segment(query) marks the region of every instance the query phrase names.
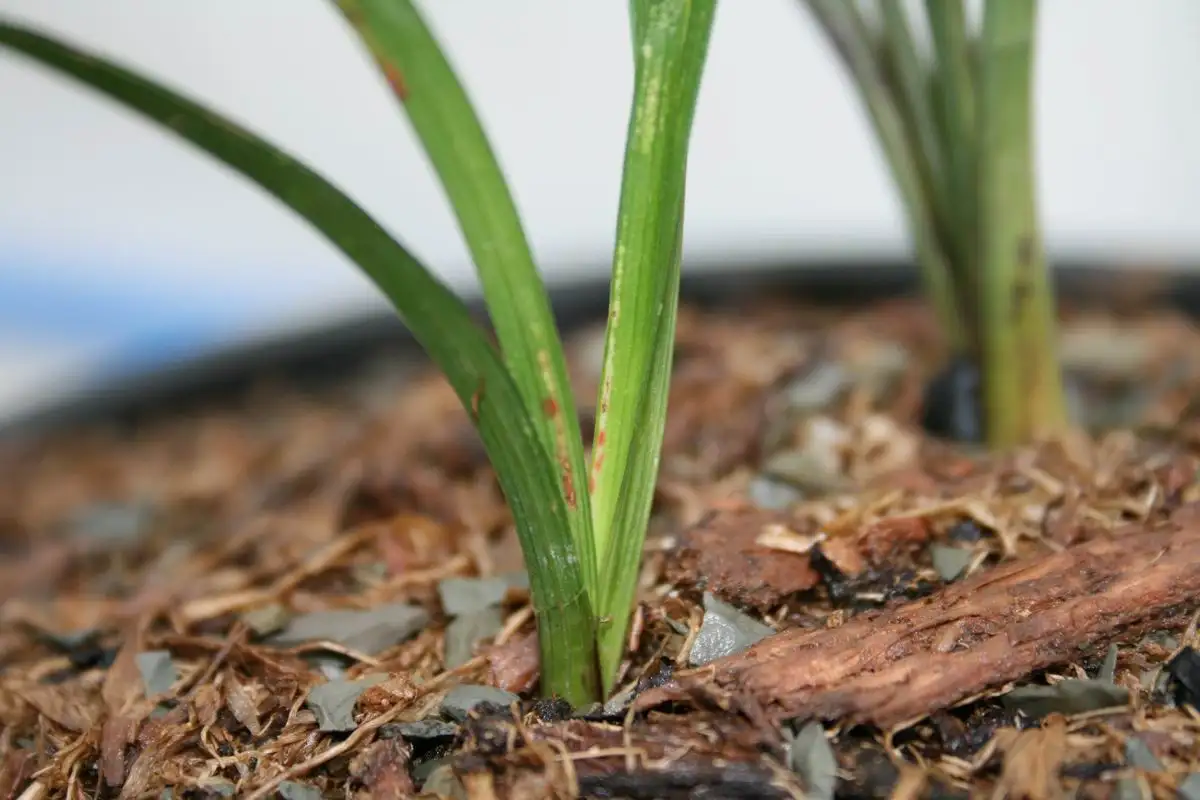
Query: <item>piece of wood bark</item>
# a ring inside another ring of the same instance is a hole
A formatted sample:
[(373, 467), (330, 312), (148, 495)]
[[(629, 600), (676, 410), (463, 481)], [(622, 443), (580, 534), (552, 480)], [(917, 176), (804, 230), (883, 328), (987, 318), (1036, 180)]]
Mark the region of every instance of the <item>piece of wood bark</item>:
[(997, 566), (917, 601), (859, 615), (840, 627), (816, 630), (791, 630), (769, 637), (743, 652), (679, 674), (673, 682), (640, 695), (636, 705), (643, 710), (672, 700), (740, 707), (775, 721), (798, 717), (872, 724), (890, 729), (1042, 669), (1076, 660), (1113, 641), (1128, 640), (1153, 629), (1181, 627), (1200, 602), (1200, 507), (1187, 506), (1157, 526), (1131, 525), (1054, 554), (1018, 560)]

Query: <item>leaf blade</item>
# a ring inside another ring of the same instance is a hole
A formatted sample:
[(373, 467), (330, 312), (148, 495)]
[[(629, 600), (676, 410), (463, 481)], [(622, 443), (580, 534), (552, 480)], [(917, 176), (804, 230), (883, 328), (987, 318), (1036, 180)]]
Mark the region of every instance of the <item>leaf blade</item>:
[(850, 74), (890, 169), (906, 214), (925, 285), (946, 334), (957, 349), (967, 341), (963, 310), (958, 302), (953, 265), (948, 259), (939, 237), (931, 199), (921, 181), (913, 143), (905, 129), (901, 113), (885, 79), (868, 30), (854, 2), (843, 0), (805, 0), (807, 7), (833, 46)]
[(925, 0), (935, 53), (934, 69), (939, 88), (941, 126), (944, 136), (942, 147), (944, 156), (943, 189), (946, 222), (943, 227), (949, 235), (945, 244), (948, 258), (962, 286), (960, 296), (970, 301), (971, 305), (962, 309), (966, 318), (975, 318), (978, 300), (977, 267), (978, 196), (977, 191), (978, 145), (976, 127), (977, 118), (975, 77), (971, 61), (971, 37), (969, 33), (964, 0)]
[(677, 310), (686, 166), (692, 124), (716, 6), (715, 0), (632, 0), (631, 15), (635, 60), (634, 100), (629, 119), (602, 374), (599, 393), (592, 471), (593, 528), (602, 569), (597, 611), (606, 622), (599, 632), (602, 678), (609, 689), (619, 663), (660, 459)]
[(245, 175), (304, 218), (356, 263), (392, 302), (421, 345), (445, 374), (478, 428), (514, 516), (529, 569), (532, 591), (538, 608), (544, 682), (576, 704), (598, 697), (593, 615), (568, 527), (566, 512), (550, 457), (537, 434), (517, 387), (464, 304), (356, 204), (314, 171), (227, 119), (190, 100), (117, 65), (32, 30), (0, 21), (0, 45), (21, 53), (112, 98), (186, 140)]
[(587, 473), (578, 418), (563, 351), (550, 304), (507, 183), (472, 103), (432, 31), (411, 0), (335, 0), (343, 14), (378, 63), (438, 175), (453, 208), (480, 277), (487, 306), (507, 364), (522, 393), (545, 445), (557, 458), (571, 526), (590, 591), (595, 590), (597, 566), (590, 528), (590, 502), (583, 482)]

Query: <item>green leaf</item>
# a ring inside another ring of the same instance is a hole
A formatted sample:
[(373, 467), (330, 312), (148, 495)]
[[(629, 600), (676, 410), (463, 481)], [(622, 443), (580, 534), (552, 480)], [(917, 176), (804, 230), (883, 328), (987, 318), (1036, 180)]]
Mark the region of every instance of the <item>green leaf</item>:
[(891, 171), (907, 216), (926, 290), (942, 323), (942, 328), (954, 347), (962, 348), (966, 341), (963, 311), (958, 305), (952, 268), (939, 240), (933, 197), (923, 184), (917, 157), (918, 145), (909, 137), (898, 103), (885, 78), (880, 55), (873, 47), (871, 35), (855, 3), (844, 0), (806, 0), (806, 4), (850, 73)]
[(942, 145), (936, 116), (928, 89), (930, 65), (918, 50), (901, 0), (878, 0), (880, 15), (883, 20), (883, 38), (889, 75), (892, 79), (892, 93), (905, 127), (925, 196), (931, 205), (931, 215), (940, 222), (945, 216), (945, 197), (941, 190), (944, 171)]
[(587, 473), (579, 424), (562, 347), (548, 297), (502, 171), (470, 100), (433, 34), (411, 0), (335, 0), (377, 62), (409, 120), (440, 179), (453, 208), (479, 274), (485, 299), (506, 363), (524, 397), (545, 447), (556, 456), (573, 534), (589, 591), (595, 592), (597, 564), (590, 528), (590, 502), (583, 482)]
[(969, 36), (963, 0), (925, 0), (935, 52), (935, 67), (942, 106), (937, 112), (942, 120), (939, 128), (944, 134), (942, 145), (944, 164), (942, 193), (946, 199), (942, 205), (947, 219), (942, 228), (949, 234), (945, 243), (948, 259), (960, 285), (960, 296), (972, 302), (961, 310), (967, 318), (975, 318), (978, 288), (976, 276), (978, 215), (977, 179), (976, 102)]
[(600, 387), (592, 466), (593, 522), (601, 568), (599, 604), (601, 669), (606, 688), (611, 688), (622, 653), (661, 454), (677, 310), (686, 165), (693, 118), (715, 11), (715, 0), (635, 0), (630, 4), (635, 58), (634, 100), (628, 128), (603, 368)]
[(140, 113), (237, 170), (303, 217), (343, 252), (387, 295), (415, 336), (448, 379), (478, 428), (513, 514), (529, 571), (541, 642), (543, 691), (558, 693), (577, 705), (598, 697), (594, 618), (568, 524), (556, 467), (515, 384), (484, 334), (474, 323), (465, 305), (349, 198), (309, 168), (222, 116), (126, 69), (31, 30), (0, 22), (0, 44), (67, 75)]
[(1032, 86), (1036, 0), (987, 0), (981, 41), (979, 182), (982, 292), (981, 297), (985, 404), (989, 443), (996, 447), (1017, 444), (1061, 428), (1066, 423), (1060, 369), (1055, 348), (1056, 307), (1046, 265), (1037, 210)]

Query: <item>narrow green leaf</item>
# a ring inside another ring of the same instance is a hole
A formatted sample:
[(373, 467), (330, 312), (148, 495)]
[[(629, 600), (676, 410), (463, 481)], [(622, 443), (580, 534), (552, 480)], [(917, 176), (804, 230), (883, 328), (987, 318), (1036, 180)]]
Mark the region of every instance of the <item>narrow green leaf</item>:
[[(623, 657), (629, 618), (636, 594), (646, 529), (659, 469), (673, 361), (677, 315), (675, 302), (656, 318), (656, 328), (648, 340), (652, 342), (653, 354), (634, 428), (642, 439), (655, 445), (653, 452), (634, 453), (621, 483), (619, 503), (613, 525), (614, 539), (605, 562), (600, 594), (595, 606), (601, 615), (598, 633), (600, 665), (606, 693), (610, 691)], [(683, 210), (681, 206), (673, 254), (668, 261), (667, 285), (677, 298), (680, 279), (683, 230)]]
[(716, 6), (715, 0), (633, 0), (631, 11), (635, 60), (634, 98), (629, 123), (613, 265), (609, 315), (593, 451), (592, 482), (594, 528), (601, 567), (600, 595), (602, 675), (608, 689), (619, 663), (633, 598), (633, 591), (656, 481), (664, 428), (677, 307), (686, 165), (692, 124)]
[(989, 444), (1006, 447), (1059, 429), (1066, 421), (1060, 371), (1055, 349), (1056, 308), (1046, 264), (1037, 210), (1033, 110), (1034, 40), (1037, 0), (987, 0), (981, 44), (980, 105), (980, 214), (984, 391)]
[(590, 591), (596, 591), (597, 559), (591, 536), (589, 499), (583, 482), (587, 474), (579, 424), (562, 347), (548, 297), (502, 171), (472, 104), (436, 39), (411, 0), (335, 0), (379, 65), (436, 171), (452, 205), (479, 274), (489, 312), (508, 367), (525, 398), (545, 446), (556, 455), (573, 534)]
[(385, 293), (434, 362), (442, 369), (479, 430), (514, 516), (529, 572), (540, 635), (543, 688), (579, 705), (596, 699), (599, 689), (595, 643), (595, 622), (568, 524), (556, 466), (539, 436), (518, 389), (483, 332), (476, 326), (464, 304), (348, 197), (309, 168), (217, 113), (112, 63), (26, 28), (0, 22), (0, 44), (73, 78), (136, 111), (237, 170), (299, 214), (341, 250)]
[(958, 307), (953, 273), (938, 238), (933, 201), (923, 185), (915, 155), (917, 147), (906, 131), (898, 105), (885, 79), (878, 54), (873, 48), (871, 35), (854, 2), (843, 0), (806, 0), (807, 6), (848, 69), (870, 120), (891, 171), (907, 216), (926, 290), (952, 346), (961, 347), (966, 343), (963, 310)]
[(942, 145), (935, 114), (928, 89), (928, 77), (932, 66), (918, 51), (902, 0), (877, 0), (883, 23), (883, 37), (890, 75), (894, 77), (892, 92), (905, 127), (925, 196), (931, 204), (931, 212), (936, 220), (944, 218), (945, 195), (942, 191), (944, 171)]
[(972, 305), (961, 310), (967, 318), (974, 318), (977, 289), (977, 233), (978, 227), (976, 106), (975, 83), (970, 54), (970, 42), (963, 0), (925, 0), (935, 52), (935, 64), (942, 107), (936, 111), (942, 119), (944, 165), (943, 184), (947, 222), (942, 228), (950, 234), (946, 246), (951, 268), (963, 285), (960, 296), (969, 298)]

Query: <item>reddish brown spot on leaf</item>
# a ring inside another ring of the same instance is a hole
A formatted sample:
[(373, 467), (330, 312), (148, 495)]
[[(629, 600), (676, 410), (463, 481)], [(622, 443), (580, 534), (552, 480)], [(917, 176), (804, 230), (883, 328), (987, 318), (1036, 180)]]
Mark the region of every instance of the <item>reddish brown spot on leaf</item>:
[(484, 379), (480, 378), (476, 389), (471, 398), (470, 405), (472, 418), (477, 422), (480, 414), (480, 407), (482, 402), (484, 389)]
[(562, 479), (564, 495), (569, 509), (575, 509), (577, 504), (577, 499), (572, 476), (568, 465), (564, 461), (563, 466)]
[(403, 102), (407, 100), (409, 95), (408, 87), (400, 70), (393, 64), (386, 62), (381, 62), (382, 69), (387, 80), (393, 91), (399, 99)]
[(606, 430), (600, 430), (597, 436), (597, 446), (602, 447), (606, 444)]
[(552, 418), (556, 416), (558, 412), (558, 406), (554, 398), (550, 397), (546, 397), (543, 403), (543, 410), (546, 416)]

